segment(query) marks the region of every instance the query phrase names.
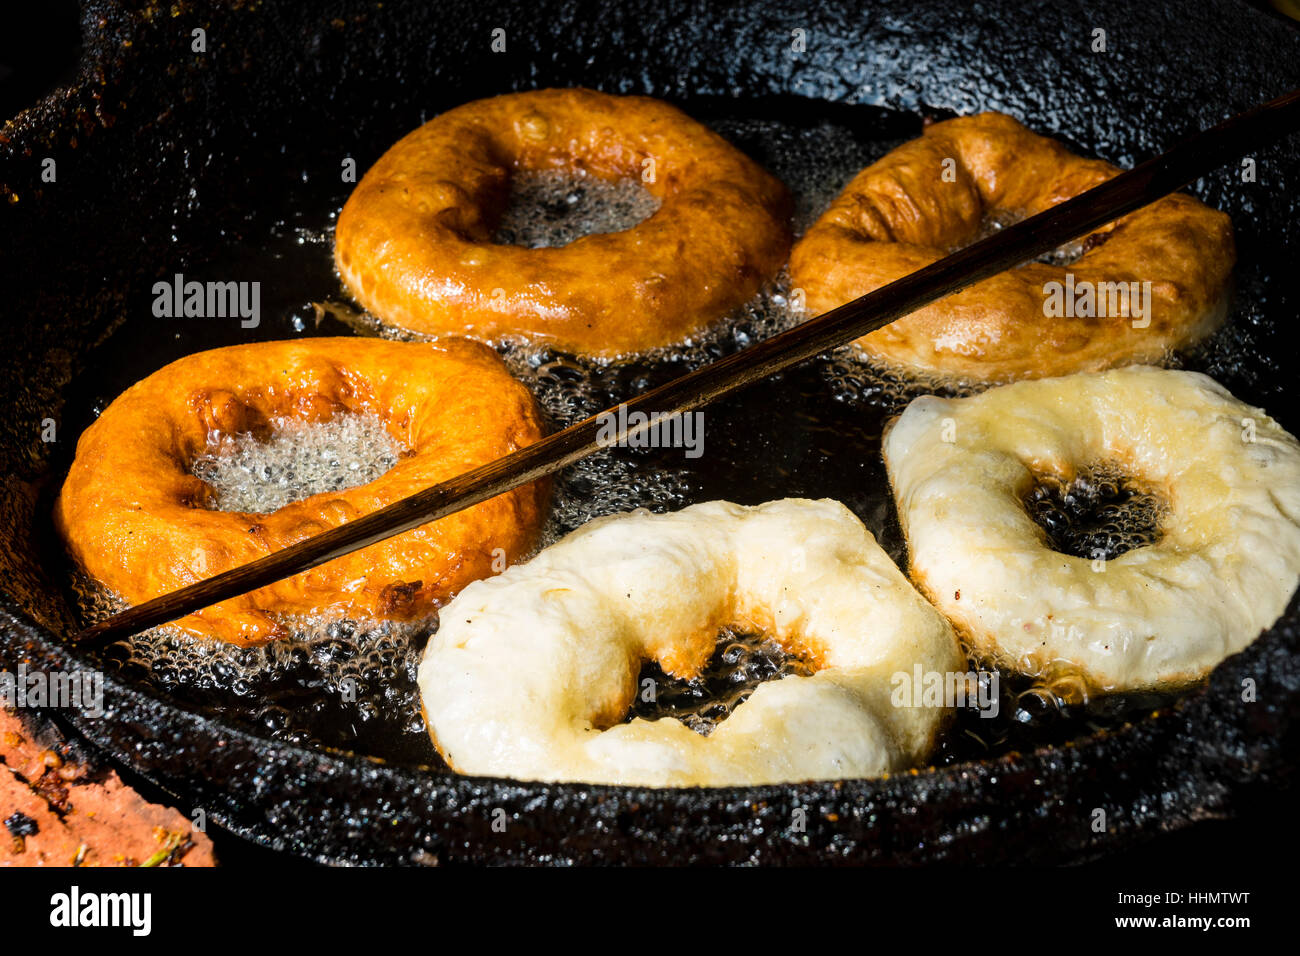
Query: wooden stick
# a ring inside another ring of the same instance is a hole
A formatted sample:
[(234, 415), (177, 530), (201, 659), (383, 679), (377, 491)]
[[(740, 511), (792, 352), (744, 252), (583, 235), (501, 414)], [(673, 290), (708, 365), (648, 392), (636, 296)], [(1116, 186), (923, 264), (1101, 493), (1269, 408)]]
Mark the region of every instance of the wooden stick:
[[(1012, 226), (856, 300), (638, 396), (623, 404), (627, 412), (645, 412), (648, 419), (690, 411), (880, 328), (928, 304), (1045, 253), (1171, 193), (1199, 177), (1300, 127), (1300, 90), (1296, 90), (1199, 133), (1174, 148), (1082, 194)], [(260, 559), (115, 614), (72, 637), (79, 644), (100, 646), (298, 573), (491, 498), (556, 471), (608, 445), (597, 441), (602, 420), (612, 409), (571, 426), (521, 450)], [(613, 442), (620, 443), (649, 426), (640, 424), (619, 429)]]

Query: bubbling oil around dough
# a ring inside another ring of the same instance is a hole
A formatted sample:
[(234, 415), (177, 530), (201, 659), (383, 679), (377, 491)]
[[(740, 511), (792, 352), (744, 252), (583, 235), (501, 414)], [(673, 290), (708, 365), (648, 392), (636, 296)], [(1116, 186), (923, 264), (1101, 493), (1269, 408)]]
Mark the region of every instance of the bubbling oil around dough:
[[(265, 647), (244, 649), (160, 627), (106, 649), (106, 663), (130, 679), (162, 687), (171, 698), (273, 738), (312, 747), (333, 747), (410, 762), (438, 763), (424, 728), (414, 676), (424, 645), (437, 627), (436, 617), (413, 623), (370, 622), (311, 617), (288, 618), (290, 637)], [(499, 350), (514, 374), (530, 388), (556, 429), (804, 321), (784, 273), (731, 315), (691, 340), (624, 363), (604, 363), (563, 356), (519, 342), (499, 342)], [(217, 507), (267, 511), (324, 489), (350, 487), (381, 475), (394, 451), (380, 425), (340, 416), (320, 428), (286, 432), (270, 442), (234, 439), (201, 476), (215, 489)], [(708, 125), (759, 158), (794, 193), (794, 233), (800, 236), (858, 171), (904, 141), (834, 123), (725, 118)], [(494, 239), (533, 247), (562, 246), (583, 234), (626, 230), (654, 213), (658, 203), (635, 181), (609, 183), (590, 177), (540, 174), (518, 177)], [(597, 516), (648, 506), (667, 512), (691, 503), (689, 478), (679, 451), (617, 449), (586, 458), (556, 476), (551, 513), (540, 538), (543, 547)], [(679, 714), (700, 732), (708, 732), (761, 681), (798, 673), (799, 662), (775, 655), (759, 635), (727, 635), (702, 678), (659, 696), (660, 709), (643, 717)], [(1004, 678), (1002, 718), (993, 722), (962, 715), (936, 761), (946, 763), (998, 753), (999, 735), (1035, 745), (1056, 726), (1075, 726), (1063, 713), (1087, 713), (1059, 674), (1039, 681)], [(819, 360), (833, 400), (897, 410), (920, 393), (968, 394), (978, 387), (871, 366), (847, 348)], [(297, 206), (267, 234), (266, 254), (277, 255), (280, 246), (314, 246), (328, 259), (335, 213), (325, 214), (322, 228)], [(317, 326), (327, 313), (361, 334), (416, 341), (422, 337), (384, 327), (342, 299), (313, 302)], [(89, 621), (121, 608), (121, 602), (78, 574), (72, 587)], [(304, 332), (313, 321), (309, 310), (294, 318), (294, 330)]]
[(678, 678), (667, 675), (655, 662), (648, 662), (642, 667), (637, 684), (637, 694), (624, 721), (637, 718), (655, 720), (669, 717), (678, 719), (696, 733), (707, 736), (764, 682), (791, 676), (811, 676), (815, 671), (798, 657), (790, 654), (776, 641), (759, 635), (725, 629), (719, 637), (714, 653), (699, 674), (690, 678)]

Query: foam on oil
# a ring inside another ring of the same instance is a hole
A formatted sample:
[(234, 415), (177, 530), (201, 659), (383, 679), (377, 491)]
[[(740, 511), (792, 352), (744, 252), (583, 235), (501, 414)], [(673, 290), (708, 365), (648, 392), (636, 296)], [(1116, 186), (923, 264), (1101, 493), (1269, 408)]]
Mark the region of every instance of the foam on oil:
[(340, 413), (323, 422), (305, 422), (289, 418), (275, 423), (269, 438), (247, 434), (224, 436), (192, 464), (192, 472), (213, 490), (209, 505), (215, 510), (265, 514), (317, 493), (346, 490), (378, 479), (396, 463), (402, 450), (376, 415)]
[(564, 246), (585, 235), (620, 232), (631, 228), (653, 215), (659, 207), (659, 201), (635, 180), (608, 181), (589, 174), (549, 170), (516, 174), (512, 179), (510, 196), (493, 239), (499, 244), (538, 248)]
[(1154, 545), (1160, 539), (1160, 526), (1168, 511), (1164, 498), (1113, 463), (1104, 462), (1083, 469), (1071, 478), (1052, 475), (1039, 476), (1024, 500), (1025, 509), (1043, 530), (1049, 546), (1057, 552), (1083, 558), (1109, 560), (1135, 549)]

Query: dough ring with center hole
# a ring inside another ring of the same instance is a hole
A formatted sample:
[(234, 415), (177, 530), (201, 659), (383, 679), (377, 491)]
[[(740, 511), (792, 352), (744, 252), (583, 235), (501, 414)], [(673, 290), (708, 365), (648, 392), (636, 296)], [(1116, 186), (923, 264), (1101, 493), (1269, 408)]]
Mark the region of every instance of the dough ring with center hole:
[[(1224, 658), (1246, 647), (1281, 615), (1300, 578), (1300, 444), (1262, 411), (1238, 401), (1212, 379), (1198, 373), (1139, 366), (1001, 386), (970, 398), (948, 400), (928, 395), (913, 401), (885, 434), (884, 455), (909, 548), (911, 577), (982, 656), (1006, 667), (1036, 676), (1063, 662), (1079, 669), (1097, 691), (1183, 686), (1200, 678)], [(1167, 507), (1155, 542), (1101, 561), (1051, 550), (1043, 530), (1027, 513), (1023, 500), (1040, 476), (1070, 478), (1097, 465), (1115, 466), (1160, 493)]]
[[(56, 522), (74, 558), (90, 576), (130, 603), (140, 603), (269, 554), (535, 442), (544, 434), (535, 400), (488, 347), (462, 340), (433, 345), (347, 337), (306, 339), (233, 346), (187, 356), (150, 375), (121, 394), (80, 437), (74, 462), (56, 505)], [(533, 548), (545, 508), (546, 486), (535, 483), (179, 620), (181, 629), (238, 644), (261, 644), (286, 634), (281, 614), (326, 614), (400, 620), (426, 614), (468, 583)], [(216, 435), (269, 433), (279, 420), (323, 421), (342, 411), (378, 415), (404, 453), (390, 470), (366, 485), (312, 495), (265, 515), (210, 510), (211, 490), (190, 469)]]
[[(749, 507), (716, 500), (660, 516), (637, 512), (593, 520), (524, 564), (469, 586), (444, 609), (417, 673), (426, 720), (439, 753), (459, 772), (529, 779), (654, 786), (721, 786), (872, 776), (912, 766), (925, 759), (951, 710), (940, 706), (894, 706), (895, 674), (965, 672), (965, 662), (950, 626), (913, 588), (856, 517), (839, 502), (787, 499)], [(810, 664), (816, 673), (765, 682), (706, 738), (673, 718), (622, 722), (636, 693), (642, 662), (652, 658), (668, 673), (681, 678), (698, 674), (713, 652), (719, 629), (730, 626), (767, 635)]]
[[(339, 214), (334, 261), (354, 299), (383, 322), (417, 333), (462, 335), (488, 341), (522, 339), (574, 354), (614, 358), (680, 342), (750, 299), (783, 266), (790, 247), (790, 199), (784, 186), (725, 140), (667, 103), (646, 97), (614, 96), (583, 89), (556, 89), (509, 94), (468, 103), (440, 115), (400, 140), (364, 176)], [(612, 180), (634, 178), (662, 202), (657, 212), (629, 230), (584, 236), (562, 247), (537, 249), (495, 244), (491, 237), (509, 196), (510, 179), (516, 171), (562, 170)]]
[[(857, 340), (856, 346), (885, 364), (952, 378), (988, 382), (1052, 376), (1163, 359), (1168, 351), (1198, 341), (1222, 323), (1235, 254), (1230, 218), (1187, 195), (1174, 193), (1085, 237), (1080, 258), (1067, 266), (1031, 262), (973, 285)], [(792, 286), (804, 289), (808, 311), (817, 315), (918, 270), (977, 238), (987, 214), (1003, 213), (1019, 219), (1042, 212), (1119, 174), (1116, 166), (1070, 154), (1061, 144), (1033, 133), (1007, 115), (987, 113), (936, 123), (858, 174), (793, 249), (790, 265)], [(1054, 282), (1055, 301), (1067, 315), (1044, 314), (1055, 309), (1046, 290)], [(1141, 307), (1144, 282), (1150, 281), (1150, 311)]]

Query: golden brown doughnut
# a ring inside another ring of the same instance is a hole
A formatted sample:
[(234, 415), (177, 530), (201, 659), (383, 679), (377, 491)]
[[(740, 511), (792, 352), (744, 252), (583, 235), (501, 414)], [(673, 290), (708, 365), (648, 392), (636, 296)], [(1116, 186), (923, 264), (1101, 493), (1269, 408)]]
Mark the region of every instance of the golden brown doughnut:
[[(1067, 267), (1036, 262), (999, 274), (856, 341), (866, 353), (887, 363), (964, 379), (995, 381), (1049, 376), (1161, 360), (1168, 350), (1200, 340), (1222, 320), (1235, 253), (1230, 218), (1187, 195), (1173, 194), (1106, 226), (1084, 239), (1082, 256)], [(792, 285), (803, 290), (809, 311), (817, 315), (915, 271), (976, 238), (989, 215), (1032, 216), (1119, 174), (1111, 164), (1072, 155), (1059, 142), (1034, 134), (1006, 114), (986, 113), (932, 124), (919, 139), (904, 144), (858, 174), (794, 248), (791, 259)], [(1106, 317), (1047, 317), (1043, 311), (1048, 283), (1066, 284), (1068, 272), (1076, 286), (1150, 281), (1150, 310), (1136, 326), (1126, 307)]]
[[(544, 431), (534, 399), (489, 348), (460, 339), (434, 345), (358, 338), (311, 338), (228, 347), (187, 356), (146, 377), (119, 396), (80, 438), (75, 459), (56, 505), (56, 522), (74, 558), (88, 574), (130, 603), (138, 603), (246, 563), (360, 516), (538, 440)], [(429, 611), (473, 580), (492, 574), (494, 553), (511, 563), (532, 548), (544, 511), (546, 488), (534, 483), (246, 595), (223, 602), (176, 622), (184, 630), (242, 645), (262, 644), (286, 633), (276, 615), (320, 613), (397, 620)], [(190, 465), (222, 435), (265, 434), (282, 420), (325, 421), (339, 411), (378, 415), (403, 451), (398, 463), (374, 482), (342, 491), (317, 494), (265, 515), (209, 509), (212, 489), (192, 473)]]
[[(612, 358), (681, 341), (750, 298), (783, 265), (790, 246), (788, 194), (783, 185), (720, 137), (668, 104), (650, 98), (613, 96), (584, 89), (559, 89), (510, 94), (468, 103), (439, 116), (400, 140), (367, 172), (342, 209), (336, 228), (335, 261), (344, 283), (359, 303), (387, 324), (421, 333), (462, 335), (488, 341), (520, 337), (572, 353)], [(534, 249), (493, 243), (492, 234), (508, 199), (510, 179), (516, 171), (565, 170), (611, 180), (637, 177), (661, 203), (658, 212), (629, 231), (585, 236), (563, 247)], [(653, 164), (653, 181), (646, 181), (647, 162)]]

